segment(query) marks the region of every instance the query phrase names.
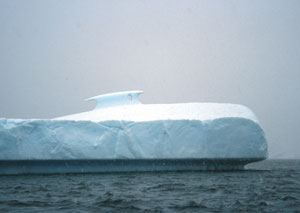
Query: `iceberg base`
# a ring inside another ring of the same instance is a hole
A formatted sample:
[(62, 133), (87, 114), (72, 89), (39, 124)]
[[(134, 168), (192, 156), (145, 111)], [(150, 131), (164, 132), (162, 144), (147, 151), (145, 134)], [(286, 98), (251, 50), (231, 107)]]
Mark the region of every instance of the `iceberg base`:
[(223, 159), (219, 158), (211, 159), (205, 159), (93, 159), (59, 160), (0, 160), (0, 175), (38, 174), (53, 174), (76, 173), (96, 173), (119, 172), (146, 172), (169, 171), (226, 171), (243, 170), (245, 165), (249, 163), (264, 160), (264, 158), (229, 158)]

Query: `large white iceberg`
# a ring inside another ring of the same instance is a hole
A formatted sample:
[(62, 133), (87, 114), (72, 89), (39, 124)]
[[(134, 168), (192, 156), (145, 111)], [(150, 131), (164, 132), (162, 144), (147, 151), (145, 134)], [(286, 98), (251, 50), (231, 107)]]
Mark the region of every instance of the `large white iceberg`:
[(96, 101), (96, 108), (90, 111), (47, 120), (43, 119), (26, 120), (18, 119), (0, 119), (0, 161), (4, 162), (18, 160), (114, 160), (147, 160), (214, 159), (247, 159), (242, 164), (267, 158), (267, 143), (262, 129), (255, 115), (246, 107), (233, 104), (199, 103), (161, 104), (141, 104), (138, 99), (142, 91), (129, 91), (98, 96), (88, 99)]

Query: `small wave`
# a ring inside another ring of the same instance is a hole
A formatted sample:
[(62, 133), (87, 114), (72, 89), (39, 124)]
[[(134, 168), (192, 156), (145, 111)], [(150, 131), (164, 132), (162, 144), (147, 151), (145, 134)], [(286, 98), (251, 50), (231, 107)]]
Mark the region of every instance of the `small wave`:
[(269, 203), (266, 201), (262, 201), (257, 205), (262, 206), (269, 206)]
[(170, 183), (162, 183), (164, 184), (160, 184), (146, 188), (149, 190), (154, 190), (158, 189), (159, 190), (176, 190), (176, 189), (181, 187), (185, 187), (186, 185), (182, 183), (172, 183), (174, 184)]
[(47, 203), (49, 202), (33, 201), (26, 201), (12, 200), (8, 200), (10, 201), (6, 201), (2, 202), (2, 204), (6, 204), (6, 205), (14, 207), (44, 207), (51, 206)]
[(116, 208), (122, 210), (141, 210), (140, 208), (135, 205), (134, 205), (132, 201), (128, 201), (124, 199), (113, 199), (110, 198), (106, 199), (94, 202), (93, 205), (95, 205), (101, 207), (111, 208), (116, 209)]
[(284, 201), (293, 200), (297, 200), (297, 198), (292, 196), (285, 196), (281, 199)]
[(181, 210), (201, 210), (208, 209), (208, 207), (206, 205), (202, 204), (200, 204), (194, 201), (191, 201), (187, 203), (182, 205), (176, 205), (168, 208), (172, 209), (177, 210), (183, 211)]

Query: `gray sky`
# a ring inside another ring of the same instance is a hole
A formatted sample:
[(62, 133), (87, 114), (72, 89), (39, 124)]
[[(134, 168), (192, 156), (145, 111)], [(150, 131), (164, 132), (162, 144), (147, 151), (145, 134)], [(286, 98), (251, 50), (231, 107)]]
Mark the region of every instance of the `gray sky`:
[(165, 0), (149, 1), (143, 0), (111, 1), (39, 0), (31, 1), (0, 0), (0, 117), (13, 118), (51, 118), (92, 109), (94, 105), (82, 100), (103, 93), (136, 89), (145, 91), (141, 98), (142, 103), (209, 102), (227, 102), (245, 105), (252, 109), (258, 117), (265, 131), (269, 143), (270, 157), (300, 158), (300, 133), (299, 129), (300, 111), (300, 1), (296, 0), (262, 0), (227, 1), (207, 0), (183, 1)]

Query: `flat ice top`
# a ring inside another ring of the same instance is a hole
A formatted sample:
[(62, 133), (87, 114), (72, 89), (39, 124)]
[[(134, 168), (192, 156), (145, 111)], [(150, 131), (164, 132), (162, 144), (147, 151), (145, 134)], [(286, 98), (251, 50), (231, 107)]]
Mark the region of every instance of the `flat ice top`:
[(221, 118), (232, 117), (249, 119), (257, 123), (259, 122), (256, 117), (251, 110), (246, 107), (241, 105), (231, 104), (209, 103), (181, 103), (177, 104), (145, 104), (125, 105), (93, 110), (91, 111), (56, 118), (53, 120), (63, 120), (86, 121), (90, 121), (97, 122), (111, 120), (138, 121), (172, 120), (211, 120)]

